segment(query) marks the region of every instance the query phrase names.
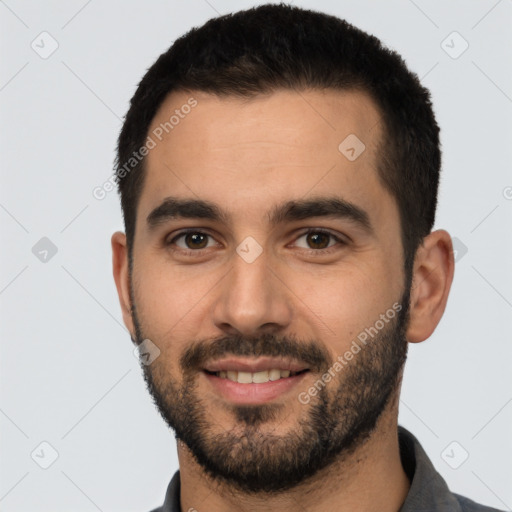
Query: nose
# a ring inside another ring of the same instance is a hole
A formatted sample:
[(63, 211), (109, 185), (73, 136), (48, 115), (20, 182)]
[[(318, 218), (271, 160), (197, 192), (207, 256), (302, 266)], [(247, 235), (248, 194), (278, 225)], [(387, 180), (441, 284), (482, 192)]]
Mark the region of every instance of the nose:
[(250, 262), (246, 261), (235, 252), (232, 268), (221, 282), (213, 312), (213, 319), (216, 327), (228, 334), (233, 335), (257, 336), (267, 332), (277, 334), (286, 329), (292, 320), (292, 303), (290, 293), (279, 274), (278, 268), (271, 266), (269, 259), (264, 251), (255, 261)]

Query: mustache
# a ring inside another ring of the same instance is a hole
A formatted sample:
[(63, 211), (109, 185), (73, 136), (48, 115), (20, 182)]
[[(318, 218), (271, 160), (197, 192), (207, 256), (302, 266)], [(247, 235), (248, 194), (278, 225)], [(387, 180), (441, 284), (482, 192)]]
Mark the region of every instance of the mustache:
[(275, 357), (291, 358), (307, 366), (310, 370), (319, 372), (329, 367), (331, 358), (327, 349), (317, 341), (308, 341), (300, 342), (295, 336), (280, 337), (267, 333), (260, 336), (244, 336), (240, 335), (226, 336), (212, 340), (204, 340), (195, 342), (187, 348), (180, 358), (180, 366), (185, 371), (201, 370), (207, 362), (222, 358), (226, 356)]

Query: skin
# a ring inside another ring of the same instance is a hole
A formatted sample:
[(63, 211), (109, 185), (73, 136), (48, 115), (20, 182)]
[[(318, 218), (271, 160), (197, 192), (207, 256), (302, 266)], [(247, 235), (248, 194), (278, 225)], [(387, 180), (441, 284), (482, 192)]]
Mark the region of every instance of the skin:
[[(347, 351), (353, 339), (400, 299), (404, 291), (404, 268), (397, 203), (382, 185), (377, 175), (378, 143), (382, 135), (378, 111), (370, 98), (361, 92), (311, 90), (302, 92), (280, 91), (251, 99), (221, 98), (199, 91), (171, 93), (157, 112), (148, 134), (193, 95), (199, 104), (148, 154), (146, 178), (137, 212), (132, 283), (137, 313), (147, 338), (161, 340), (158, 364), (181, 385), (183, 379), (176, 357), (195, 340), (214, 339), (224, 335), (297, 334), (305, 339), (319, 340), (333, 359)], [(411, 485), (400, 462), (397, 434), (399, 387), (385, 408), (371, 437), (356, 451), (296, 488), (270, 496), (247, 495), (209, 478), (183, 443), (178, 443), (182, 510), (267, 510), (296, 511), (298, 502), (304, 510), (398, 511)], [(406, 339), (412, 344), (427, 339), (435, 329), (445, 309), (454, 270), (451, 238), (445, 230), (430, 232), (415, 256)], [(344, 198), (367, 212), (374, 230), (370, 234), (348, 219), (312, 218), (270, 226), (266, 214), (271, 207), (288, 201), (329, 195)], [(150, 230), (145, 219), (167, 196), (209, 200), (225, 210), (230, 222), (222, 223), (201, 219), (175, 219)], [(113, 271), (125, 324), (136, 340), (131, 300), (126, 238), (122, 231), (112, 235)], [(236, 417), (228, 407), (219, 407), (219, 399), (205, 379), (198, 375), (196, 391), (203, 399), (214, 433), (237, 428)], [(276, 400), (283, 405), (276, 420), (259, 424), (260, 432), (281, 435), (292, 432), (306, 407), (291, 395)], [(187, 255), (183, 239), (173, 252), (165, 243), (185, 228), (197, 228), (212, 235), (210, 245), (199, 258)], [(331, 241), (330, 254), (314, 255), (303, 234), (306, 228), (323, 228), (338, 236), (348, 236), (352, 242), (345, 245)], [(355, 161), (349, 161), (337, 148), (348, 134), (356, 134), (367, 148)], [(249, 265), (234, 250), (248, 235), (254, 238), (264, 251)], [(307, 373), (300, 391), (308, 388), (320, 376)]]

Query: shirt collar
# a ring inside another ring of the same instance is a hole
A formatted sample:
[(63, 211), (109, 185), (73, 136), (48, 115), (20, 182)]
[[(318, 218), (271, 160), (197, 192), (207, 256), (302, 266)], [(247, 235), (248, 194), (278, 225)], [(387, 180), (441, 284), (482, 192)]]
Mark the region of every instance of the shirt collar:
[(462, 511), (459, 502), (449, 489), (444, 479), (436, 470), (417, 438), (410, 432), (403, 427), (399, 425), (398, 430), (400, 453), (402, 465), (410, 480), (411, 484), (408, 494), (399, 512), (457, 512)]

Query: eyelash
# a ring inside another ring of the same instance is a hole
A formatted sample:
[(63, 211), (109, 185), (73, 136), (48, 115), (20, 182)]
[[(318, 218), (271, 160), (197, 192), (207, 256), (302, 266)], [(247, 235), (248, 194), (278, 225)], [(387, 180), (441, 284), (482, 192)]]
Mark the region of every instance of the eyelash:
[[(298, 235), (295, 241), (303, 237), (313, 233), (316, 234), (323, 234), (328, 236), (335, 240), (338, 243), (325, 249), (302, 249), (309, 255), (320, 256), (330, 254), (335, 250), (336, 250), (338, 245), (348, 245), (348, 242), (335, 235), (331, 232), (322, 228), (311, 228)], [(213, 236), (207, 232), (196, 229), (188, 229), (183, 231), (182, 231), (175, 236), (169, 241), (165, 241), (165, 246), (170, 248), (174, 252), (178, 252), (182, 255), (196, 257), (203, 256), (204, 252), (210, 248), (191, 250), (178, 249), (172, 248), (172, 245), (179, 239), (189, 234), (202, 234), (213, 238)]]

